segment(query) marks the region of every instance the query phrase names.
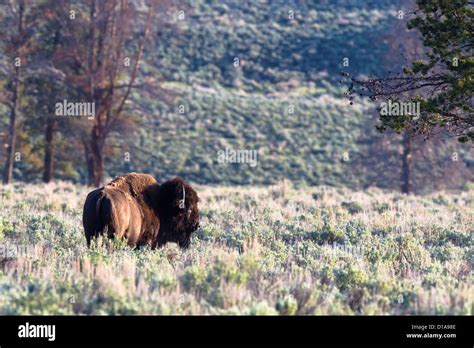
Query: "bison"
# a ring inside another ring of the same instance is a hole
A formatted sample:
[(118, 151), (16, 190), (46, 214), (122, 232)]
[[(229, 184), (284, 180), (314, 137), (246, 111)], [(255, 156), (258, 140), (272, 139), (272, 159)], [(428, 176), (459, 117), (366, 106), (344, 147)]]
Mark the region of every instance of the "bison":
[(148, 245), (153, 249), (169, 242), (175, 242), (182, 248), (189, 248), (192, 233), (199, 228), (198, 196), (195, 190), (181, 178), (175, 178), (160, 184), (150, 174), (130, 173), (116, 178), (106, 185), (89, 193), (86, 199), (83, 210), (83, 224), (88, 247), (93, 238), (103, 234), (111, 238), (126, 239), (129, 246), (136, 247)]

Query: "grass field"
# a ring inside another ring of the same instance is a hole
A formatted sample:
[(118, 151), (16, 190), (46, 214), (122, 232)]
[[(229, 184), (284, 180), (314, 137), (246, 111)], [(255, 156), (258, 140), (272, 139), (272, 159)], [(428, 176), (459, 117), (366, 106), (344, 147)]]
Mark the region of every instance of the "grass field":
[(323, 187), (294, 187), (285, 181), (274, 186), (237, 188), (197, 186), (201, 199), (202, 228), (196, 233), (189, 250), (183, 252), (171, 243), (161, 250), (132, 250), (120, 241), (100, 243), (87, 250), (81, 224), (82, 207), (88, 188), (67, 183), (40, 185), (17, 184), (4, 187), (0, 216), (0, 314), (279, 314), (283, 315), (306, 314), (338, 315), (343, 314), (474, 314), (474, 287), (472, 271), (474, 264), (474, 190), (457, 193), (438, 193), (428, 196), (406, 196), (374, 189), (361, 192)]

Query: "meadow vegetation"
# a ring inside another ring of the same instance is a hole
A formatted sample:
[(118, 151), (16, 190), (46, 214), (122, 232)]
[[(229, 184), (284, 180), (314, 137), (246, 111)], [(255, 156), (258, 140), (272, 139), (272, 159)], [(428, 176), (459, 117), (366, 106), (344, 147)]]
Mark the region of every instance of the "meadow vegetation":
[(89, 188), (64, 182), (34, 185), (19, 183), (3, 187), (0, 217), (0, 314), (221, 314), (260, 315), (423, 314), (474, 314), (474, 287), (472, 271), (474, 264), (474, 191), (411, 196), (374, 189), (359, 191), (326, 187), (297, 187), (286, 181), (267, 187), (223, 187), (197, 186), (201, 199), (202, 226), (193, 238), (190, 249), (182, 252), (174, 243), (157, 250), (132, 250), (122, 241), (102, 241), (87, 249), (81, 223), (82, 205)]

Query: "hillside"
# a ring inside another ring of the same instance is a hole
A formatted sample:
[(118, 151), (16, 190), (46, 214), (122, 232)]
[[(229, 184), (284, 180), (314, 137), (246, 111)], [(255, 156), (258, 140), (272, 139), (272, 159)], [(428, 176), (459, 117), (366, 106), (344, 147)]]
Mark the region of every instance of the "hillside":
[[(286, 177), (295, 182), (351, 186), (355, 187), (361, 184), (362, 178), (349, 174), (351, 165), (342, 161), (345, 152), (352, 158), (365, 150), (362, 145), (357, 143), (368, 115), (364, 104), (351, 107), (343, 95), (344, 89), (337, 84), (343, 58), (348, 57), (353, 67), (362, 73), (379, 72), (384, 68), (378, 63), (384, 53), (383, 45), (374, 45), (366, 38), (380, 36), (390, 21), (390, 2), (366, 3), (362, 6), (351, 1), (304, 4), (297, 2), (234, 2), (194, 1), (182, 6), (188, 15), (183, 22), (173, 16), (173, 26), (167, 27), (157, 34), (157, 51), (152, 54), (154, 66), (163, 79), (181, 97), (171, 106), (142, 99), (139, 103), (150, 105), (139, 146), (154, 154), (153, 167), (146, 163), (147, 153), (134, 155), (143, 161), (132, 165), (155, 172), (159, 178), (178, 174), (200, 183), (241, 184), (272, 184)], [(254, 169), (247, 165), (217, 164), (217, 152), (226, 148), (252, 150), (258, 151), (258, 165)], [(238, 68), (233, 64), (236, 57), (240, 60)], [(184, 105), (184, 112), (179, 112), (180, 105)], [(293, 19), (287, 19), (293, 10)]]
[[(352, 0), (313, 2), (289, 1), (228, 1), (185, 1), (168, 11), (170, 25), (163, 25), (156, 35), (157, 46), (151, 55), (153, 64), (165, 79), (199, 85), (240, 87), (246, 90), (269, 91), (279, 89), (278, 83), (284, 84), (293, 79), (305, 84), (310, 82), (320, 85), (326, 78), (335, 81), (342, 67), (343, 57), (349, 58), (351, 69), (362, 74), (382, 72), (386, 69), (380, 62), (389, 45), (382, 39), (395, 20), (396, 5), (391, 1), (356, 1)], [(241, 60), (241, 67), (237, 70), (233, 65), (235, 56)], [(179, 10), (184, 11), (184, 17), (179, 17)]]
[[(187, 0), (163, 2), (156, 15), (150, 36), (145, 44), (137, 82), (121, 114), (111, 109), (108, 114), (116, 120), (98, 126), (84, 118), (58, 117), (51, 113), (53, 101), (89, 99), (89, 94), (81, 83), (75, 84), (77, 67), (68, 60), (61, 61), (62, 49), (54, 55), (59, 60), (54, 71), (65, 68), (70, 80), (53, 82), (34, 71), (26, 70), (24, 89), (16, 126), (15, 162), (12, 171), (13, 180), (40, 182), (48, 171), (49, 180), (64, 180), (85, 184), (97, 173), (103, 179), (132, 171), (151, 173), (161, 180), (178, 175), (192, 182), (205, 185), (270, 185), (288, 179), (298, 185), (345, 187), (357, 190), (375, 187), (399, 190), (403, 170), (401, 155), (403, 151), (402, 136), (388, 132), (381, 135), (376, 130), (377, 115), (375, 109), (379, 105), (358, 99), (351, 106), (345, 94), (348, 86), (341, 82), (340, 70), (350, 71), (356, 76), (387, 73), (401, 68), (404, 63), (403, 51), (393, 39), (407, 30), (395, 15), (400, 8), (406, 9), (411, 0), (391, 0), (281, 1)], [(442, 133), (439, 139), (414, 138), (411, 148), (413, 192), (423, 194), (442, 189), (462, 190), (472, 186), (474, 161), (472, 147), (460, 145), (453, 139), (443, 139)], [(29, 58), (32, 65), (53, 59), (51, 43), (55, 23), (46, 20), (40, 28), (32, 29), (36, 50)], [(227, 150), (255, 152), (256, 166), (245, 163), (220, 163), (219, 153)], [(0, 103), (0, 157), (5, 158), (9, 135), (10, 112), (7, 106)], [(144, 18), (136, 18), (123, 49), (132, 55), (142, 35)], [(61, 44), (68, 48), (68, 38), (83, 33), (78, 26), (64, 32)], [(42, 7), (54, 6), (47, 0), (35, 10), (41, 15)], [(117, 77), (126, 81), (129, 70)], [(0, 24), (8, 28), (8, 15)], [(86, 4), (80, 16), (87, 18)], [(5, 92), (11, 84), (0, 83)], [(104, 128), (99, 141), (94, 136)], [(78, 39), (73, 49), (87, 38)], [(88, 74), (83, 65), (81, 74)], [(94, 172), (93, 167), (105, 168)], [(102, 100), (102, 105), (112, 105)]]
[(325, 187), (295, 190), (287, 181), (271, 187), (246, 189), (201, 186), (197, 188), (201, 198), (202, 227), (193, 238), (190, 250), (182, 252), (174, 244), (158, 250), (132, 250), (120, 242), (86, 249), (81, 223), (82, 203), (89, 189), (68, 183), (6, 186), (0, 216), (0, 314), (98, 314), (327, 314), (331, 315), (350, 314), (439, 314), (474, 315), (474, 294), (472, 272), (474, 265), (474, 247), (472, 229), (474, 202), (472, 191), (457, 195), (439, 193), (427, 196), (407, 196), (374, 190), (356, 192)]
[[(149, 153), (139, 153), (140, 157), (148, 168), (160, 178), (181, 174), (190, 180), (201, 183), (244, 184), (271, 184), (285, 178), (298, 182), (306, 181), (310, 184), (356, 185), (358, 179), (344, 173), (348, 167), (343, 160), (343, 152), (348, 152), (352, 155), (361, 150), (356, 145), (363, 116), (361, 107), (350, 108), (341, 100), (322, 94), (310, 98), (302, 96), (292, 96), (271, 97), (261, 94), (239, 94), (224, 90), (203, 92), (198, 89), (194, 89), (190, 98), (184, 100), (183, 104), (189, 111), (182, 115), (165, 108), (156, 113), (159, 117), (154, 117), (147, 121), (139, 132), (142, 136), (138, 146), (151, 152), (155, 166), (149, 166)], [(248, 164), (218, 163), (218, 151), (226, 148), (242, 150), (255, 150), (258, 154), (258, 166), (252, 167)], [(344, 123), (340, 122), (341, 115), (349, 114)], [(288, 109), (291, 104), (295, 113), (290, 114)]]
[[(129, 170), (151, 172), (161, 179), (177, 174), (200, 184), (273, 184), (285, 178), (298, 183), (351, 187), (356, 189), (374, 185), (397, 189), (400, 181), (400, 136), (384, 135), (392, 145), (389, 152), (377, 145), (384, 139), (375, 129), (374, 105), (359, 100), (352, 106), (344, 95), (345, 87), (339, 84), (339, 71), (346, 69), (359, 74), (382, 73), (396, 68), (385, 63), (390, 47), (385, 35), (393, 32), (395, 5), (390, 1), (338, 1), (302, 3), (298, 1), (262, 1), (249, 3), (232, 1), (192, 1), (168, 12), (170, 20), (155, 36), (156, 49), (149, 52), (145, 73), (162, 78), (164, 89), (178, 96), (172, 103), (165, 103), (141, 94), (136, 96), (136, 104), (145, 109), (140, 112), (142, 122), (135, 136), (125, 139), (122, 143), (121, 152), (130, 152), (132, 161), (124, 164), (117, 150), (115, 161), (109, 165), (109, 175)], [(438, 181), (450, 188), (463, 188), (463, 179), (452, 185), (440, 176), (450, 167), (449, 158), (453, 152), (460, 153), (461, 162), (455, 164), (457, 172), (462, 172), (464, 163), (473, 164), (472, 152), (450, 141), (437, 156), (437, 162), (417, 161), (417, 192), (433, 190), (432, 182)], [(247, 164), (218, 164), (218, 151), (228, 149), (258, 151), (258, 165), (252, 168)], [(349, 59), (349, 68), (342, 65), (344, 57)], [(184, 8), (184, 21), (176, 16)], [(374, 161), (385, 162), (384, 168)], [(293, 19), (287, 19), (292, 10)], [(239, 67), (233, 64), (239, 58)]]

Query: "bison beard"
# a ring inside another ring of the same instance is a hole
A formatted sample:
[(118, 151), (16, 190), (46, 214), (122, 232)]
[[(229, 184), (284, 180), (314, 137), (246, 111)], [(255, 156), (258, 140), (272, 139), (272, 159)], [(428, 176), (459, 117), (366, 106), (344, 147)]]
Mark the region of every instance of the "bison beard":
[(87, 196), (83, 211), (83, 224), (88, 247), (93, 238), (103, 234), (111, 238), (126, 239), (130, 246), (141, 246), (148, 245), (152, 248), (163, 245), (169, 242), (174, 242), (183, 248), (189, 247), (192, 233), (198, 229), (199, 223), (198, 196), (194, 189), (180, 178), (175, 178), (160, 185), (151, 175), (132, 173), (118, 177), (103, 187), (90, 192)]

